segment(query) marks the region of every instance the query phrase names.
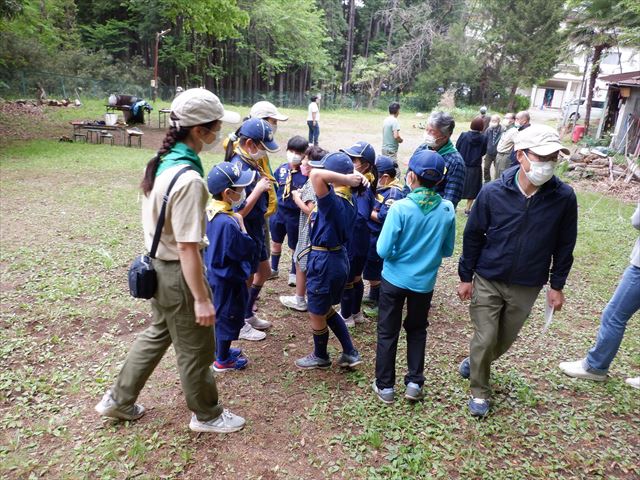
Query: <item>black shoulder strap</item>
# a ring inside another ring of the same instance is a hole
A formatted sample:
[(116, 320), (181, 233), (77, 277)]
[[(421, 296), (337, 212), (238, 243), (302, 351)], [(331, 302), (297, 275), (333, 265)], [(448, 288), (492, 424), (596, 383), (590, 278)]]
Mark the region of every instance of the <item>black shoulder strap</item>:
[(189, 170), (193, 170), (192, 166), (186, 166), (176, 173), (168, 187), (167, 191), (163, 198), (163, 202), (157, 224), (155, 232), (151, 249), (148, 255), (152, 258), (155, 258), (155, 256), (159, 243), (165, 220), (166, 207), (168, 202), (170, 192), (178, 179), (182, 174)]

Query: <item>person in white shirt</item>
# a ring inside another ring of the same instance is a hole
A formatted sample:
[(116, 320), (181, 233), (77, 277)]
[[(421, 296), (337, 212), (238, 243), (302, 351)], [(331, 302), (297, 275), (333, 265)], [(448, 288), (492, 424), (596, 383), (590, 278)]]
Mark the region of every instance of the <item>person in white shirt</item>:
[(309, 130), (308, 140), (309, 142), (309, 146), (318, 145), (319, 131), (319, 127), (320, 113), (318, 104), (318, 100), (320, 100), (320, 95), (315, 95), (311, 97), (311, 101), (308, 107), (307, 123)]

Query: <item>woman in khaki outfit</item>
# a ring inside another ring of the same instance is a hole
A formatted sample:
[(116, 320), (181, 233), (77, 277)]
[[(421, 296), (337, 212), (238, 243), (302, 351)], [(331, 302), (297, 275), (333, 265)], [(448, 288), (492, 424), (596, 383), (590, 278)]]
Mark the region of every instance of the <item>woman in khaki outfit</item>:
[[(144, 193), (142, 216), (146, 249), (150, 250), (164, 198), (172, 181), (176, 180), (168, 196), (165, 221), (156, 254), (152, 262), (157, 274), (157, 290), (151, 302), (153, 313), (153, 324), (138, 336), (129, 353), (115, 383), (94, 409), (103, 416), (124, 420), (136, 420), (144, 414), (145, 408), (135, 402), (144, 385), (170, 345), (174, 345), (181, 382), (188, 408), (193, 412), (189, 427), (193, 431), (224, 433), (240, 430), (246, 424), (244, 419), (222, 408), (218, 401), (216, 383), (210, 368), (213, 361), (215, 346), (213, 328), (215, 314), (210, 291), (204, 275), (201, 251), (205, 228), (205, 209), (208, 197), (203, 168), (198, 153), (209, 150), (219, 141), (222, 122), (236, 123), (241, 119), (238, 114), (225, 111), (219, 99), (206, 89), (192, 89), (184, 92), (174, 100), (171, 106), (171, 126), (157, 155), (148, 163), (141, 186)], [(179, 174), (186, 167), (190, 168)]]

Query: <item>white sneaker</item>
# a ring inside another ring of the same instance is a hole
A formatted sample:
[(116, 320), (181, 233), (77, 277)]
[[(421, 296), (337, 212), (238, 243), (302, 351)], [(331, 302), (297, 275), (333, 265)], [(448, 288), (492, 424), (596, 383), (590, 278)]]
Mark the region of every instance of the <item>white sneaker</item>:
[(640, 389), (640, 377), (631, 377), (633, 378), (628, 378), (624, 381), (633, 388)]
[(266, 339), (266, 333), (257, 330), (247, 323), (242, 327), (239, 333), (239, 339), (251, 341), (260, 341)]
[(249, 324), (250, 325), (255, 329), (260, 330), (265, 330), (269, 329), (272, 325), (272, 323), (268, 321), (261, 319), (254, 314), (252, 317), (245, 319), (245, 323)]
[(348, 328), (352, 328), (355, 327), (355, 321), (353, 317), (354, 316), (350, 316), (346, 318), (344, 318), (344, 321), (346, 325)]
[(367, 319), (364, 316), (362, 312), (363, 311), (361, 311), (354, 315), (353, 316), (354, 321), (357, 325), (358, 324), (366, 323)]
[(286, 307), (298, 311), (303, 312), (307, 312), (308, 306), (306, 300), (299, 300), (295, 294), (291, 296), (280, 296), (279, 299), (282, 304)]
[(589, 372), (585, 370), (583, 364), (583, 360), (579, 360), (572, 362), (563, 362), (559, 364), (559, 368), (567, 375), (571, 377), (576, 378), (587, 379), (597, 381), (604, 381), (607, 379), (607, 375), (597, 374)]
[(246, 422), (243, 417), (236, 415), (225, 409), (224, 409), (222, 414), (217, 418), (207, 421), (199, 421), (194, 413), (192, 415), (189, 427), (192, 431), (198, 432), (215, 433), (230, 433), (238, 431), (242, 429)]
[(130, 421), (139, 419), (145, 414), (145, 408), (140, 404), (135, 403), (127, 407), (122, 407), (118, 405), (113, 397), (111, 390), (107, 390), (107, 391), (99, 403), (94, 407), (96, 412), (102, 416), (117, 419)]
[(289, 273), (288, 278), (288, 286), (293, 287), (297, 286), (296, 285), (296, 275), (291, 273)]

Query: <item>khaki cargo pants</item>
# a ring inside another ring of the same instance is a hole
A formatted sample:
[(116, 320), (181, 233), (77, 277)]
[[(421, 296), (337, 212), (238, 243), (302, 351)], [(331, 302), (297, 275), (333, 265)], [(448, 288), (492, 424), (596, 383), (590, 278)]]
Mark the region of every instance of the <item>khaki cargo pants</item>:
[(510, 167), (511, 163), (511, 152), (507, 153), (497, 153), (495, 160), (494, 166), (495, 172), (495, 179), (499, 179), (503, 172)]
[(512, 345), (529, 315), (542, 287), (531, 287), (509, 284), (503, 282), (488, 280), (475, 273), (473, 284), (473, 292), (469, 309), (471, 319), (474, 325), (474, 333), (470, 343), (470, 381), (471, 393), (473, 397), (486, 399), (490, 398), (491, 393), (490, 382), (490, 371), (491, 363), (505, 353)]
[(158, 287), (155, 295), (151, 302), (153, 313), (153, 324), (139, 335), (129, 352), (112, 390), (117, 403), (124, 406), (133, 405), (147, 380), (162, 358), (169, 346), (173, 343), (181, 382), (187, 405), (200, 421), (206, 421), (219, 417), (223, 409), (219, 404), (216, 383), (210, 368), (215, 356), (215, 344), (213, 327), (204, 327), (195, 323), (194, 300), (183, 276), (179, 261), (165, 261), (154, 259), (153, 265), (157, 273)]

